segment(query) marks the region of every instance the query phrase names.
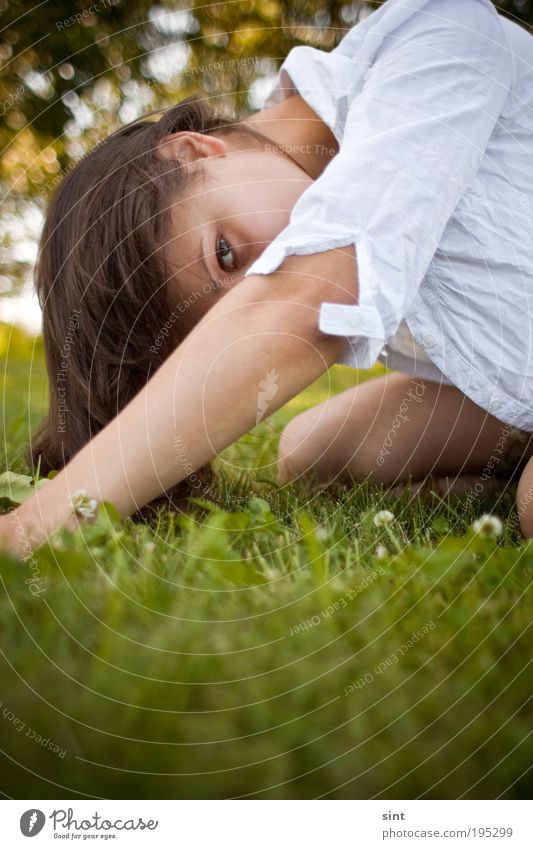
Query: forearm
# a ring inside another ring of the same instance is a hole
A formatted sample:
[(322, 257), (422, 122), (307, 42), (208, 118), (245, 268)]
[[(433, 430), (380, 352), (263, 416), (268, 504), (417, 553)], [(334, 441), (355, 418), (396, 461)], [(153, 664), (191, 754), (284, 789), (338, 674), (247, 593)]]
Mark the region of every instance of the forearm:
[[(65, 522), (70, 514), (69, 493), (84, 488), (93, 498), (112, 502), (125, 517), (188, 475), (252, 428), (256, 423), (259, 383), (275, 369), (277, 390), (268, 404), (268, 415), (320, 376), (338, 357), (346, 340), (319, 333), (317, 315), (321, 300), (355, 303), (354, 285), (341, 282), (355, 279), (352, 247), (311, 257), (290, 257), (278, 273), (248, 278), (225, 295), (205, 316), (130, 404), (67, 465), (63, 471), (20, 508), (19, 514), (27, 526), (33, 526), (37, 541)], [(322, 283), (337, 272), (341, 281), (327, 292)], [(314, 269), (314, 274), (303, 275), (298, 268)]]

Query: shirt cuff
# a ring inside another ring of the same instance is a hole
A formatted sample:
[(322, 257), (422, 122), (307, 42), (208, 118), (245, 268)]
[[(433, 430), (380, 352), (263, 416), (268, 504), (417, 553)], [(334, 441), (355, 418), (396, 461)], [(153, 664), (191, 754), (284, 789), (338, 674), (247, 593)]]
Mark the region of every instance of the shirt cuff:
[(318, 321), (319, 330), (325, 334), (347, 337), (347, 347), (336, 363), (359, 368), (371, 368), (375, 363), (385, 344), (386, 334), (381, 315), (373, 302), (373, 294), (376, 290), (376, 281), (372, 271), (372, 265), (364, 238), (355, 237), (353, 231), (339, 235), (337, 226), (333, 223), (336, 235), (322, 236), (311, 241), (307, 227), (301, 234), (295, 233), (295, 225), (291, 226), (291, 238), (286, 240), (279, 238), (270, 243), (245, 273), (245, 277), (255, 274), (268, 274), (274, 272), (288, 255), (308, 255), (350, 245), (355, 245), (359, 291), (359, 304), (341, 304), (333, 302), (323, 302), (320, 306)]

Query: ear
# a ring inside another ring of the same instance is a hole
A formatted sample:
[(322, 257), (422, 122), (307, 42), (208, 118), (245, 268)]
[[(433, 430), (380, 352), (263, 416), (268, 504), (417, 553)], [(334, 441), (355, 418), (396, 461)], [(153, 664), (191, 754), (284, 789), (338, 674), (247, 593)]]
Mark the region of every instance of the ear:
[(158, 144), (156, 153), (160, 158), (177, 159), (190, 163), (209, 157), (226, 155), (228, 148), (225, 142), (216, 136), (190, 131), (182, 131), (164, 136)]

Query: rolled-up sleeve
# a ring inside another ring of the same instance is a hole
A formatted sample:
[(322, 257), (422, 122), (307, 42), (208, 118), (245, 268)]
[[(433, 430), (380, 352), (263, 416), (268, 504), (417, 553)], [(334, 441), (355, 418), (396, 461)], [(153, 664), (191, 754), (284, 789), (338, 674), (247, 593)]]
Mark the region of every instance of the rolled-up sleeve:
[[(359, 301), (351, 305), (323, 302), (318, 316), (320, 331), (349, 338), (350, 346), (338, 361), (365, 368), (372, 366), (386, 341), (391, 338), (418, 292), (452, 213), (475, 174), (502, 110), (512, 82), (512, 59), (499, 17), (490, 0), (431, 0), (425, 3), (406, 0), (390, 0), (376, 13), (377, 25), (366, 27), (365, 38), (354, 38), (350, 54), (350, 32), (333, 53), (353, 64), (353, 80), (346, 91), (335, 94), (344, 105), (344, 122), (339, 151), (320, 176), (302, 195), (292, 211), (290, 222), (248, 269), (247, 275), (272, 273), (288, 255), (313, 253), (355, 244)], [(305, 97), (305, 68), (294, 62), (286, 68), (297, 90)], [(365, 57), (374, 52), (362, 74)]]

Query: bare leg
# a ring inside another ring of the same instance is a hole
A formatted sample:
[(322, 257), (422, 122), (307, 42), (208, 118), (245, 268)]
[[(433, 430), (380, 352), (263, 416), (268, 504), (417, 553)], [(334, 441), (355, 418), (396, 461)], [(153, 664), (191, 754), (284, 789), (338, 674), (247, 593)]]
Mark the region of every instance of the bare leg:
[(533, 459), (531, 459), (525, 468), (520, 478), (517, 490), (517, 508), (520, 521), (520, 526), (524, 537), (528, 538), (533, 536)]
[[(310, 477), (317, 483), (328, 483), (334, 481), (369, 481), (389, 485), (398, 484), (409, 480), (419, 481), (429, 476), (451, 476), (479, 474), (492, 456), (496, 458), (493, 468), (494, 474), (498, 474), (498, 467), (505, 459), (511, 444), (506, 425), (480, 408), (455, 387), (419, 380), (400, 373), (393, 373), (350, 389), (302, 413), (289, 422), (282, 434), (279, 448), (278, 479), (282, 484), (301, 476)], [(533, 485), (533, 467), (530, 480)]]

